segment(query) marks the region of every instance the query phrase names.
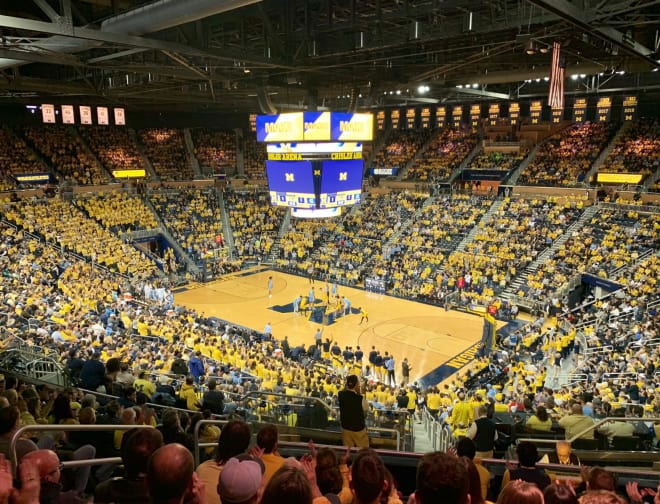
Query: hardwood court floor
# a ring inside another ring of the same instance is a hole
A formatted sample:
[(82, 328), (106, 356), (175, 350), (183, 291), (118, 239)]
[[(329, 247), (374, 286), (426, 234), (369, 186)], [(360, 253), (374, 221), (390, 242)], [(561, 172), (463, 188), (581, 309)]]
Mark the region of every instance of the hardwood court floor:
[[(367, 292), (362, 290), (339, 286), (338, 295), (349, 297), (353, 308), (366, 307), (370, 322), (359, 325), (361, 316), (356, 313), (339, 319), (330, 325), (320, 325), (292, 312), (287, 307), (297, 295), (307, 296), (311, 287), (308, 279), (275, 271), (266, 270), (240, 276), (234, 274), (174, 295), (175, 303), (194, 309), (208, 316), (215, 316), (261, 332), (269, 321), (274, 337), (278, 339), (288, 336), (291, 347), (304, 342), (307, 347), (314, 343), (314, 334), (320, 326), (323, 330), (323, 338), (330, 338), (342, 347), (359, 345), (365, 353), (365, 358), (372, 346), (394, 355), (397, 361), (397, 377), (400, 373), (400, 363), (406, 356), (412, 366), (411, 381), (416, 380), (451, 359), (479, 341), (482, 335), (483, 317), (455, 311), (446, 311), (442, 308)], [(324, 298), (325, 283), (316, 280), (314, 286), (317, 299)], [(273, 275), (273, 293), (270, 299), (267, 291), (268, 278)]]

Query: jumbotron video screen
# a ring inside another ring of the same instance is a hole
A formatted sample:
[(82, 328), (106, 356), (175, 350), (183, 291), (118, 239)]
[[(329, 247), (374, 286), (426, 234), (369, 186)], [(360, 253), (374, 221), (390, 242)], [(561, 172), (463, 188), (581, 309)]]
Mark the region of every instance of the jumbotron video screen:
[[(267, 143), (266, 171), (272, 205), (308, 211), (307, 216), (322, 215), (318, 211), (335, 209), (360, 203), (364, 169), (364, 162), (362, 158), (362, 141), (371, 141), (373, 134), (373, 119), (371, 114), (360, 114), (317, 112), (284, 114), (268, 116), (257, 116), (257, 140)], [(339, 215), (337, 211), (326, 215)], [(300, 216), (300, 212), (294, 212), (294, 216)]]

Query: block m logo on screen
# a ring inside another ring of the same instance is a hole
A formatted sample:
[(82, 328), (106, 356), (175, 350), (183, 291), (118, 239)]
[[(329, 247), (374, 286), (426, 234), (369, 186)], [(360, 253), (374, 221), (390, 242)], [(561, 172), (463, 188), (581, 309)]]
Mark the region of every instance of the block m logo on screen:
[(347, 181), (348, 179), (348, 173), (346, 172), (340, 172), (339, 175), (339, 181)]
[(286, 182), (293, 182), (295, 181), (294, 174), (295, 173), (285, 173), (285, 178)]

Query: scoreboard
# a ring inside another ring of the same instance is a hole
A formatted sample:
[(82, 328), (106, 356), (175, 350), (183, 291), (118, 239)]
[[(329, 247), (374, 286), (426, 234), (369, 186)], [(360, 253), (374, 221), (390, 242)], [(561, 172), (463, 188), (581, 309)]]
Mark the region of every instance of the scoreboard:
[(294, 216), (302, 216), (305, 211), (311, 216), (328, 215), (339, 215), (335, 211), (342, 207), (360, 203), (364, 168), (362, 156), (362, 142), (373, 139), (373, 118), (371, 114), (360, 114), (325, 112), (306, 112), (256, 117), (257, 141), (266, 142), (267, 157), (266, 168), (271, 204), (295, 209)]
[(362, 158), (362, 142), (322, 142), (318, 143), (306, 142), (297, 143), (291, 142), (267, 144), (267, 152), (266, 171), (272, 205), (303, 209), (326, 209), (356, 204), (360, 202), (364, 164)]

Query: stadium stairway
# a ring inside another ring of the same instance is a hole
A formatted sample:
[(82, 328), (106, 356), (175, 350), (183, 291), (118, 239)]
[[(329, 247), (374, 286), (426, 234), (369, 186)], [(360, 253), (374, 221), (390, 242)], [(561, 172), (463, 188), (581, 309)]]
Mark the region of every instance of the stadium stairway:
[(224, 240), (226, 244), (229, 249), (229, 253), (230, 257), (234, 257), (236, 252), (234, 239), (232, 230), (229, 219), (229, 216), (222, 191), (216, 190), (216, 194), (218, 201), (218, 203), (221, 213), (223, 236)]
[(149, 199), (145, 196), (141, 196), (141, 199), (154, 215), (159, 225), (157, 229), (158, 233), (162, 234), (165, 238), (172, 246), (178, 256), (183, 259), (187, 266), (188, 271), (192, 273), (196, 276), (202, 272), (199, 267), (195, 262), (181, 246), (169, 231), (165, 223)]
[(110, 172), (97, 157), (87, 143), (80, 133), (78, 129), (72, 126), (68, 126), (67, 129), (70, 135), (77, 139), (87, 155), (94, 161), (95, 165), (100, 168), (103, 173), (107, 174), (110, 179), (114, 177)]
[(601, 152), (590, 168), (585, 177), (585, 182), (589, 183), (589, 182), (598, 172), (600, 168), (609, 155), (618, 140), (628, 129), (631, 123), (627, 122), (621, 126), (612, 138), (608, 144)]
[(495, 213), (498, 212), (504, 203), (504, 199), (496, 199), (485, 214), (481, 218), (478, 223), (476, 223), (465, 237), (458, 245), (455, 250), (458, 252), (463, 252), (468, 244), (473, 240), (476, 235), (486, 224)]
[(459, 176), (461, 172), (467, 168), (472, 161), (482, 149), (481, 139), (478, 138), (475, 146), (468, 154), (454, 171), (453, 171), (448, 180), (450, 184)]
[(55, 167), (51, 168), (48, 162), (42, 157), (38, 151), (34, 146), (28, 139), (21, 136), (8, 125), (5, 124), (1, 126), (8, 134), (8, 135), (25, 144), (27, 149), (30, 153), (37, 160), (43, 171), (48, 173), (55, 172)]
[(528, 155), (520, 164), (503, 182), (504, 185), (515, 185), (519, 179), (520, 175), (527, 167), (535, 157), (538, 151), (541, 144), (539, 143), (532, 149)]
[(660, 178), (660, 170), (657, 170), (652, 174), (645, 180), (643, 184), (643, 188), (647, 190), (651, 188), (655, 182), (659, 180)]
[(147, 172), (152, 179), (156, 180), (160, 180), (153, 167), (146, 153), (143, 145), (139, 142), (137, 132), (133, 129), (129, 127), (128, 133), (143, 161)]
[(402, 223), (402, 224), (390, 237), (382, 246), (383, 250), (387, 247), (391, 247), (396, 240), (401, 236), (405, 229), (408, 229), (412, 224), (422, 213), (424, 209), (435, 202), (436, 198), (430, 195), (422, 204), (421, 206), (416, 209), (414, 213), (412, 213), (408, 219)]
[(517, 292), (526, 282), (528, 275), (535, 272), (539, 267), (542, 264), (556, 252), (558, 248), (562, 245), (572, 236), (574, 232), (580, 228), (598, 212), (598, 206), (588, 206), (577, 221), (572, 224), (566, 230), (553, 244), (538, 255), (535, 260), (528, 265), (525, 269), (516, 276), (513, 280), (504, 290), (500, 295), (506, 299), (511, 299), (515, 297)]
[(431, 134), (428, 139), (424, 142), (416, 152), (414, 156), (407, 162), (403, 170), (400, 171), (396, 178), (398, 180), (402, 180), (407, 174), (410, 168), (413, 167), (419, 156), (426, 152), (434, 139), (433, 133)]
[(184, 140), (187, 151), (191, 164), (193, 171), (193, 176), (195, 179), (199, 179), (203, 178), (200, 167), (199, 162), (195, 154), (195, 148), (189, 127), (183, 129)]
[(281, 223), (278, 231), (277, 238), (272, 246), (268, 257), (268, 261), (274, 264), (280, 256), (281, 246), (281, 240), (285, 235), (289, 231), (291, 222), (291, 209), (287, 208)]

